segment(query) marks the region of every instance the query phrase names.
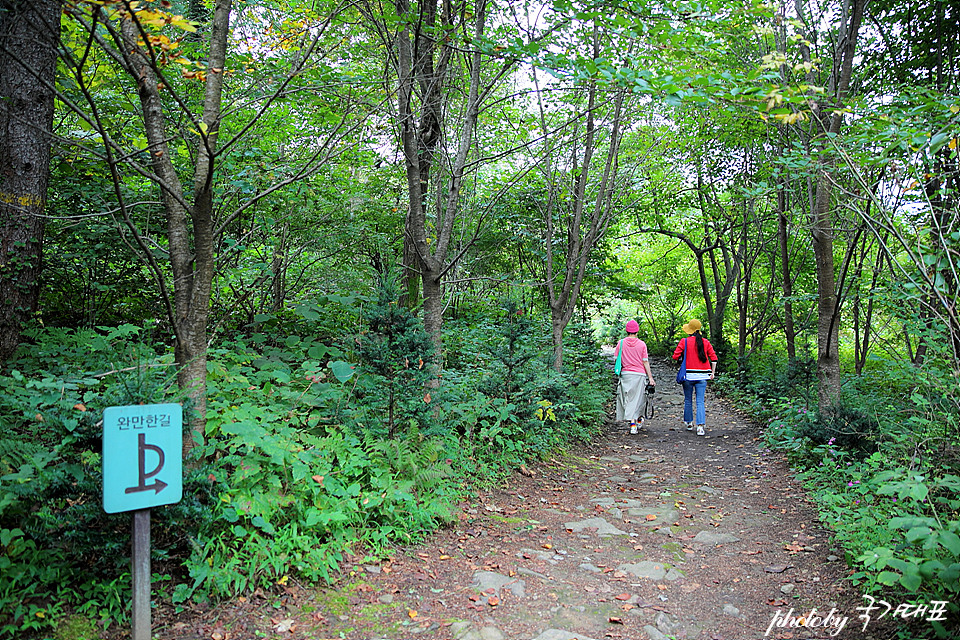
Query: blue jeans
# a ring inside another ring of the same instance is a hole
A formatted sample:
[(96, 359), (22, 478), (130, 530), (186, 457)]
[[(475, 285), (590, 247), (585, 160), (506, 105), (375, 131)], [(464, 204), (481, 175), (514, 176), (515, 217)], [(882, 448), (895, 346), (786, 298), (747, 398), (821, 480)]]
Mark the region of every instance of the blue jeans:
[(705, 380), (692, 381), (684, 380), (682, 384), (684, 395), (684, 408), (683, 419), (685, 423), (690, 423), (693, 419), (693, 396), (695, 391), (696, 399), (696, 425), (705, 425), (705, 404), (704, 400), (707, 381)]

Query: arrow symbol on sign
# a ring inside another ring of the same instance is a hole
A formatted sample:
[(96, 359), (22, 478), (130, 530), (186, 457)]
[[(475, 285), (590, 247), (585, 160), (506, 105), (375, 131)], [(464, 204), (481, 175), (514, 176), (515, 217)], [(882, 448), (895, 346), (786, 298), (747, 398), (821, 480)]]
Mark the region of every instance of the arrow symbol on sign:
[[(125, 489), (125, 493), (127, 494), (152, 490), (157, 494), (168, 486), (168, 484), (158, 479), (153, 483), (147, 486), (146, 481), (156, 475), (162, 470), (165, 460), (165, 456), (163, 450), (159, 447), (155, 445), (146, 444), (145, 439), (145, 434), (138, 434), (138, 450), (139, 484), (134, 487), (129, 487)], [(145, 470), (146, 465), (145, 460), (146, 450), (154, 451), (158, 456), (158, 463), (154, 470), (148, 473)]]

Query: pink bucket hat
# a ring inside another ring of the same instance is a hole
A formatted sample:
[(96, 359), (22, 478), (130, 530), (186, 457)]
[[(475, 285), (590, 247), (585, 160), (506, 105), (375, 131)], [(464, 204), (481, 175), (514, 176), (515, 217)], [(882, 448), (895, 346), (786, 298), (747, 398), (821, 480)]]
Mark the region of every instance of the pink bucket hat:
[(635, 320), (631, 320), (626, 323), (625, 329), (627, 333), (639, 333), (639, 324)]

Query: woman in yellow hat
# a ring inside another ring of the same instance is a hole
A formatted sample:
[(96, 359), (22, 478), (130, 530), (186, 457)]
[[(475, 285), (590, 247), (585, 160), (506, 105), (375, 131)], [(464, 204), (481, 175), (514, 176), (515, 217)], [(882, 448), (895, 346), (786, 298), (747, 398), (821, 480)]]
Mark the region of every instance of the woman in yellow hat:
[[(714, 349), (708, 340), (701, 335), (702, 323), (696, 319), (692, 319), (681, 328), (688, 335), (680, 341), (673, 354), (673, 359), (678, 360), (682, 357), (687, 369), (682, 379), (678, 374), (678, 381), (683, 385), (684, 399), (684, 413), (683, 420), (688, 430), (693, 430), (695, 421), (697, 435), (701, 436), (705, 435), (705, 404), (704, 399), (707, 380), (711, 380), (715, 377), (718, 359)], [(696, 409), (694, 417), (693, 404), (694, 395), (696, 399)]]

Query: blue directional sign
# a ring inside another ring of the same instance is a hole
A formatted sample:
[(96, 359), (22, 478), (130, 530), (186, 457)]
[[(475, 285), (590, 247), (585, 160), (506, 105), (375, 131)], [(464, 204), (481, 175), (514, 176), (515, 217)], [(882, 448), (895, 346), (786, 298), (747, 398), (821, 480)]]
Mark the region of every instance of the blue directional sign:
[(144, 509), (179, 502), (182, 497), (182, 407), (178, 404), (156, 404), (105, 408), (103, 423), (103, 503), (105, 512), (114, 513)]

